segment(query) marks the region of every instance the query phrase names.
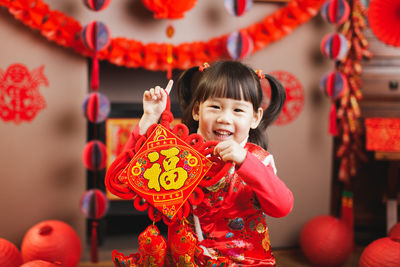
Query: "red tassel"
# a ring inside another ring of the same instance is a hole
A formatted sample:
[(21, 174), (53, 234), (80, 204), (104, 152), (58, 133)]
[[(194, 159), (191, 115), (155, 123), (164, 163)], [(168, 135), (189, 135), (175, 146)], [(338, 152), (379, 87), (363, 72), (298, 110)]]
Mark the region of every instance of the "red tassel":
[(97, 232), (98, 222), (94, 222), (96, 221), (92, 222), (92, 231), (90, 247), (91, 255), (91, 262), (93, 263), (97, 263), (98, 261), (98, 243)]
[(95, 52), (95, 53), (92, 60), (92, 70), (91, 85), (91, 89), (93, 90), (97, 90), (99, 87), (99, 64), (97, 54), (97, 52)]
[(354, 238), (354, 218), (353, 199), (353, 193), (349, 191), (343, 191), (342, 196), (341, 216), (341, 220), (346, 223), (351, 231), (352, 235), (352, 238)]
[(334, 102), (333, 102), (331, 106), (331, 109), (329, 117), (329, 134), (336, 136), (338, 133), (336, 119), (336, 106)]

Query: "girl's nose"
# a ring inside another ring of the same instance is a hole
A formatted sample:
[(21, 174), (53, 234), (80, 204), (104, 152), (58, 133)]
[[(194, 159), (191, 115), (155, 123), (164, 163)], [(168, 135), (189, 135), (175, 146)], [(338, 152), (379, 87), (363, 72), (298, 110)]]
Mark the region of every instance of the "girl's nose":
[(232, 117), (230, 113), (226, 111), (225, 112), (221, 112), (218, 117), (217, 120), (218, 123), (224, 123), (228, 124), (232, 123)]

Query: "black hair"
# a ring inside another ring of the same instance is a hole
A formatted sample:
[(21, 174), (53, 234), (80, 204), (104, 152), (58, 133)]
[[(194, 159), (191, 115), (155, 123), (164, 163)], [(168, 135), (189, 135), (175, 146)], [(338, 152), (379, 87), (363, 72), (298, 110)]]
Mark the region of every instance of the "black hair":
[[(197, 102), (201, 103), (210, 98), (219, 97), (248, 101), (252, 103), (255, 113), (261, 105), (263, 98), (263, 91), (260, 83), (260, 79), (255, 71), (248, 66), (238, 61), (218, 61), (202, 71), (197, 67), (193, 67), (183, 72), (180, 76), (177, 82), (177, 86), (179, 101), (182, 111), (182, 122), (188, 126), (190, 134), (196, 132), (198, 128), (198, 122), (193, 119), (192, 112), (194, 106)], [(276, 119), (281, 111), (286, 99), (286, 94), (283, 86), (276, 78), (266, 73), (265, 77), (269, 82), (271, 90), (271, 97), (268, 107), (264, 111), (262, 119), (260, 123), (256, 129), (250, 129), (248, 141), (267, 149), (268, 143), (267, 136), (265, 131), (270, 124)]]

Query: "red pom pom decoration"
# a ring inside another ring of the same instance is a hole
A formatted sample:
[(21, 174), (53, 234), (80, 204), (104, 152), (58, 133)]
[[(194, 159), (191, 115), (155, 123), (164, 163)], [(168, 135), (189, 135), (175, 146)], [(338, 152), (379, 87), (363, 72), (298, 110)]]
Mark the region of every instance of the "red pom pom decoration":
[(247, 34), (239, 31), (240, 32), (234, 32), (230, 34), (227, 40), (227, 49), (230, 56), (235, 60), (242, 59), (246, 57), (252, 52), (253, 48), (253, 41), (251, 37)]
[(84, 0), (84, 4), (90, 9), (94, 11), (100, 11), (104, 9), (109, 5), (110, 1), (111, 0)]
[(400, 0), (371, 0), (369, 4), (368, 13), (368, 19), (369, 25), (372, 31), (378, 39), (385, 43), (389, 45), (396, 46), (400, 46), (400, 15), (399, 11), (400, 7)]
[(334, 71), (328, 73), (323, 76), (320, 82), (320, 87), (321, 91), (323, 91), (325, 95), (329, 96), (332, 100), (336, 100), (340, 98), (347, 89), (348, 91), (348, 83), (347, 79), (345, 75), (338, 71)]
[(396, 267), (400, 266), (400, 242), (387, 237), (381, 238), (374, 241), (365, 248), (362, 253), (359, 262), (359, 267)]
[(93, 21), (86, 25), (85, 25), (81, 33), (81, 37), (84, 45), (89, 49), (95, 52), (97, 52), (107, 47), (110, 41), (110, 35), (109, 30), (107, 26), (101, 22), (95, 21)]
[(108, 209), (109, 205), (108, 199), (104, 193), (100, 190), (98, 189), (93, 189), (86, 191), (82, 196), (80, 202), (81, 211), (85, 214), (85, 216), (89, 219), (97, 220), (103, 217), (106, 213)]
[(193, 8), (197, 1), (198, 0), (142, 0), (142, 1), (146, 8), (147, 8), (154, 13), (154, 17), (158, 19), (166, 18), (173, 19), (179, 19), (184, 17), (184, 13), (189, 10)]
[(236, 16), (240, 16), (242, 15), (252, 7), (253, 1), (251, 0), (225, 0), (224, 3), (225, 7), (229, 14)]
[(22, 257), (20, 252), (16, 246), (11, 242), (5, 239), (1, 238), (0, 239), (0, 266), (5, 267), (11, 267), (20, 266), (22, 263)]
[(321, 9), (321, 15), (324, 19), (326, 21), (331, 24), (340, 25), (344, 23), (348, 18), (350, 13), (350, 9), (349, 5), (346, 0), (330, 0), (326, 2), (325, 3)]
[(93, 92), (88, 95), (84, 101), (82, 106), (83, 112), (85, 116), (90, 122), (95, 123), (100, 123), (106, 120), (107, 119), (110, 112), (111, 108), (110, 102), (106, 96), (98, 92)]
[(106, 149), (105, 145), (101, 142), (96, 140), (93, 140), (86, 144), (83, 150), (82, 157), (83, 162), (87, 169), (94, 171), (97, 171), (102, 169), (105, 168), (106, 164)]
[(31, 261), (27, 262), (20, 266), (21, 267), (60, 267), (60, 265), (59, 264), (55, 264), (51, 262), (40, 260), (33, 260), (35, 261)]
[(342, 60), (347, 54), (349, 48), (348, 41), (345, 36), (339, 33), (335, 33), (331, 34), (327, 34), (322, 40), (321, 45), (321, 51), (323, 55), (331, 59), (338, 60)]
[(312, 219), (305, 224), (301, 232), (300, 239), (300, 245), (303, 252), (308, 259), (314, 264), (318, 266), (338, 266), (344, 263), (352, 251), (353, 247), (352, 234), (346, 223), (332, 216), (325, 215), (327, 216), (319, 216)]
[(39, 223), (30, 228), (24, 236), (21, 247), (21, 252), (24, 263), (25, 262), (36, 260), (42, 260), (54, 263), (67, 267), (74, 267), (78, 265), (82, 253), (81, 242), (77, 234), (71, 226), (61, 221), (53, 220), (47, 220)]

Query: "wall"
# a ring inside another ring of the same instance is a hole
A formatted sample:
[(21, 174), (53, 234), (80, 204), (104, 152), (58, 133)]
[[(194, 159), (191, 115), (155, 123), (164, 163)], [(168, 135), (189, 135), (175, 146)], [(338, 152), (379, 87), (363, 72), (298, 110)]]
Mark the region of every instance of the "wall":
[[(3, 44), (1, 65), (2, 69), (14, 62), (21, 61), (34, 67), (45, 63), (45, 71), (52, 80), (49, 88), (42, 89), (50, 105), (33, 123), (18, 126), (8, 123), (1, 123), (0, 146), (9, 148), (0, 152), (1, 162), (7, 161), (6, 168), (1, 168), (0, 175), (14, 182), (3, 181), (0, 191), (2, 197), (1, 214), (12, 214), (5, 222), (0, 222), (0, 236), (13, 232), (5, 236), (18, 240), (23, 232), (35, 219), (21, 223), (21, 215), (12, 215), (17, 209), (38, 220), (49, 212), (63, 218), (77, 218), (81, 216), (72, 199), (82, 193), (84, 174), (80, 164), (80, 154), (85, 134), (84, 121), (80, 116), (80, 105), (86, 92), (86, 71), (83, 59), (69, 51), (50, 44), (16, 22), (4, 12), (1, 17), (1, 34), (12, 36), (12, 40)], [(319, 44), (328, 27), (316, 17), (283, 39), (248, 57), (244, 62), (268, 72), (276, 70), (289, 71), (299, 79), (305, 89), (305, 105), (299, 117), (289, 124), (282, 126), (272, 126), (268, 132), (270, 140), (270, 152), (274, 154), (279, 175), (292, 190), (295, 198), (294, 209), (289, 216), (279, 219), (268, 219), (273, 248), (297, 245), (299, 233), (303, 224), (313, 216), (329, 213), (332, 145), (332, 139), (327, 133), (330, 102), (319, 92), (318, 84), (322, 75), (333, 67), (330, 61), (322, 59), (319, 50)], [(49, 5), (77, 18), (83, 25), (94, 19), (100, 20), (109, 26), (113, 37), (123, 36), (140, 40), (144, 43), (153, 42), (166, 42), (165, 30), (168, 21), (152, 19), (152, 14), (143, 7), (139, 0), (112, 1), (107, 9), (98, 13), (87, 10), (80, 0), (51, 1)], [(206, 40), (247, 26), (261, 19), (281, 6), (277, 4), (258, 3), (241, 18), (230, 16), (223, 7), (223, 1), (202, 0), (181, 20), (173, 21), (176, 32), (172, 42), (176, 43)], [(134, 71), (121, 67), (121, 73), (127, 73), (123, 76), (115, 73), (102, 73), (101, 88), (113, 102), (140, 102), (144, 90), (156, 84), (166, 84), (166, 80), (157, 75), (134, 75)], [(54, 172), (66, 165), (69, 173), (63, 172), (63, 181), (69, 185), (60, 187), (53, 185), (57, 177)], [(14, 194), (23, 187), (25, 196), (33, 205), (27, 205)], [(28, 52), (24, 41), (28, 38), (33, 40)], [(15, 51), (18, 56), (12, 56), (3, 51)], [(25, 162), (24, 168), (19, 168), (17, 162)], [(66, 129), (59, 128), (64, 126), (63, 120), (68, 120)], [(53, 160), (56, 153), (60, 167)], [(11, 47), (11, 41), (22, 45)], [(11, 149), (11, 143), (18, 147)], [(38, 150), (43, 156), (38, 158)], [(63, 62), (62, 66), (56, 62)]]

